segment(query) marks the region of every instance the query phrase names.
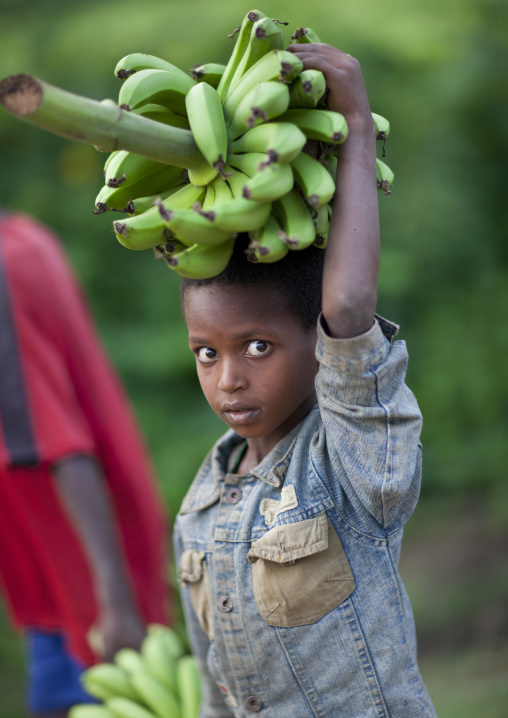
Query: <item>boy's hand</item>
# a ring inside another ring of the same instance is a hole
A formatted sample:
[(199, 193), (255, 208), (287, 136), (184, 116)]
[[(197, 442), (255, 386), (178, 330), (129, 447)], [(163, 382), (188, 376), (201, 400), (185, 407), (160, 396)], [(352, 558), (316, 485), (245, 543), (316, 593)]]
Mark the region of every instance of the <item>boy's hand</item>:
[(297, 55), (302, 62), (304, 70), (311, 69), (320, 70), (324, 74), (328, 91), (328, 108), (343, 115), (346, 120), (350, 132), (359, 131), (373, 132), (374, 128), (367, 94), (363, 80), (359, 62), (353, 57), (329, 44), (293, 44), (286, 49)]

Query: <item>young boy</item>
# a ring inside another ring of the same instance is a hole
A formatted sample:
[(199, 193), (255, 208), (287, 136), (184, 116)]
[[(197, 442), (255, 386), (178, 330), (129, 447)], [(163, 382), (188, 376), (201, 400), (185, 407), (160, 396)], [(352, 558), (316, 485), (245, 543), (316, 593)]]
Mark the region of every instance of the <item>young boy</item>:
[(271, 266), (247, 263), (241, 237), (227, 270), (211, 280), (182, 282), (182, 302), (201, 385), (209, 404), (230, 428), (206, 459), (184, 501), (175, 526), (175, 544), (184, 608), (193, 650), (200, 661), (204, 682), (202, 718), (242, 717), (258, 712), (265, 717), (425, 718), (436, 715), (417, 667), (414, 625), (410, 605), (397, 570), (402, 530), (417, 501), (421, 470), (419, 437), (422, 420), (416, 401), (404, 383), (407, 355), (404, 341), (390, 342), (398, 328), (375, 315), (379, 246), (374, 127), (358, 61), (328, 44), (291, 46), (306, 68), (320, 69), (326, 76), (329, 108), (346, 116), (350, 136), (339, 148), (337, 191), (326, 253), (316, 248), (293, 253)]

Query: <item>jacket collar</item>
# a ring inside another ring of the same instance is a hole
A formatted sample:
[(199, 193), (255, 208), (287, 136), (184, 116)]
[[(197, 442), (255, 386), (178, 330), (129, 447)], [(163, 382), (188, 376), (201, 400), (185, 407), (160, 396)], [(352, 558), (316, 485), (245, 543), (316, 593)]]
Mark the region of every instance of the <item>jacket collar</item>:
[[(244, 439), (230, 429), (216, 443), (202, 465), (181, 506), (179, 514), (186, 514), (207, 508), (217, 502), (220, 498), (222, 484), (227, 473), (227, 462), (231, 453)], [(252, 471), (251, 475), (263, 481), (273, 487), (278, 487), (283, 484), (297, 438), (301, 435), (309, 435), (309, 439), (314, 430), (315, 423), (319, 416), (317, 404), (303, 420), (286, 435)]]

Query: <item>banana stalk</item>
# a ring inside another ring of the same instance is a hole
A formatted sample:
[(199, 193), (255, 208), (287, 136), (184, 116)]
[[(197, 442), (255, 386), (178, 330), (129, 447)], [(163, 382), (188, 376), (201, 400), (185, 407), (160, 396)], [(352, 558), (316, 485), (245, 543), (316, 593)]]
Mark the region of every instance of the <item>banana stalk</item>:
[(8, 111), (29, 123), (60, 136), (99, 147), (105, 151), (126, 150), (158, 162), (194, 170), (198, 170), (207, 165), (198, 148), (190, 131), (160, 123), (123, 110), (110, 104), (97, 101), (71, 93), (28, 75), (20, 74), (7, 77), (0, 82), (0, 101)]

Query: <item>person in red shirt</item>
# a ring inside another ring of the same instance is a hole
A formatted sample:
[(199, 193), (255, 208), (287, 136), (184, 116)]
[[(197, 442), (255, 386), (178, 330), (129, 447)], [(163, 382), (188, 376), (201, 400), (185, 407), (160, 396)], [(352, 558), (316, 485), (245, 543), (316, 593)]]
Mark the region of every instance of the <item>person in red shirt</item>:
[[(109, 660), (121, 646), (140, 647), (147, 623), (169, 623), (170, 590), (167, 582), (168, 530), (166, 517), (143, 442), (123, 390), (101, 346), (84, 299), (55, 236), (51, 231), (25, 214), (0, 215), (0, 581), (13, 624), (26, 630), (28, 638), (28, 703), (31, 714), (55, 718), (65, 716), (70, 705), (87, 699), (79, 685), (80, 670), (98, 660)], [(100, 636), (101, 650), (91, 638)]]

